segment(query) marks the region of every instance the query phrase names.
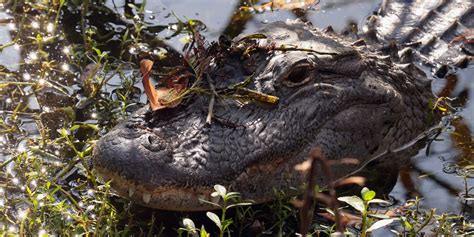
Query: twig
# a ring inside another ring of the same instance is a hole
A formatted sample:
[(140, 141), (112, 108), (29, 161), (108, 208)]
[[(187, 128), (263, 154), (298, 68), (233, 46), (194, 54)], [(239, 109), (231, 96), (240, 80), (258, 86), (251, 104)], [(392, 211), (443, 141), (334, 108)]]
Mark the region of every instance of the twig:
[(334, 178), (330, 168), (327, 161), (322, 154), (321, 147), (316, 147), (311, 150), (310, 154), (311, 164), (307, 178), (307, 186), (304, 195), (303, 204), (301, 207), (301, 218), (302, 216), (300, 231), (303, 237), (307, 235), (312, 219), (313, 213), (309, 212), (311, 203), (312, 203), (315, 197), (314, 193), (315, 179), (316, 168), (319, 162), (324, 173), (328, 180), (328, 184), (329, 192), (331, 198), (329, 204), (331, 208), (335, 214), (335, 218), (336, 226), (337, 231), (343, 233), (344, 229), (338, 209), (338, 205), (335, 188)]
[(207, 80), (212, 93), (210, 100), (207, 117), (206, 118), (206, 124), (211, 124), (212, 122), (213, 113), (213, 109), (215, 104), (215, 99), (217, 95), (218, 97), (217, 91), (216, 93), (215, 87), (212, 82), (207, 75), (206, 78)]

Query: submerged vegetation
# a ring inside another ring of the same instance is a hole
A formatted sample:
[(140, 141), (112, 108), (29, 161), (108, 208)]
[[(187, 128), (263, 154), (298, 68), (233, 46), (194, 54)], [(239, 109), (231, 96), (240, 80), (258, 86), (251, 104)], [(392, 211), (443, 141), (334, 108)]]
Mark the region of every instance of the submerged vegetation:
[[(295, 199), (275, 190), (276, 202), (251, 208), (250, 201), (240, 199), (239, 194), (216, 184), (213, 196), (222, 201), (213, 203), (221, 211), (202, 213), (172, 213), (145, 209), (114, 195), (108, 184), (98, 179), (90, 165), (95, 140), (143, 104), (139, 63), (143, 58), (152, 59), (158, 67), (169, 69), (166, 73), (173, 73), (174, 65), (183, 61), (181, 55), (165, 44), (164, 39), (178, 37), (185, 43), (191, 42), (205, 27), (204, 23), (193, 19), (182, 20), (176, 17), (176, 22), (165, 26), (148, 25), (146, 19), (145, 4), (127, 4), (120, 15), (102, 1), (83, 0), (25, 1), (13, 0), (3, 5), (0, 25), (11, 35), (8, 42), (2, 42), (0, 49), (5, 54), (18, 56), (18, 62), (10, 61), (0, 67), (0, 234), (5, 235), (72, 235), (101, 236), (106, 234), (127, 235), (160, 235), (204, 236), (289, 235), (299, 232), (299, 223), (307, 221), (295, 206), (301, 207)], [(366, 236), (377, 228), (391, 226), (395, 234), (402, 236), (416, 236), (422, 233), (461, 234), (473, 233), (472, 215), (474, 207), (474, 191), (468, 181), (474, 175), (473, 144), (470, 132), (461, 133), (463, 124), (448, 103), (440, 101), (437, 105), (448, 116), (451, 129), (447, 131), (461, 146), (464, 152), (461, 160), (444, 168), (458, 173), (465, 189), (457, 194), (464, 204), (466, 216), (438, 212), (421, 208), (422, 200), (417, 198), (395, 207), (386, 207), (386, 201), (375, 199), (375, 192), (364, 188), (360, 196), (345, 196), (337, 199), (349, 205), (333, 209), (311, 203), (311, 209), (320, 214), (308, 227), (310, 233), (315, 236), (334, 233), (338, 229), (331, 220), (341, 211), (343, 229)], [(240, 91), (251, 99), (278, 100), (268, 95), (255, 94), (251, 91)], [(254, 14), (252, 6), (244, 6), (242, 14)], [(164, 30), (169, 31), (167, 36), (157, 37)], [(195, 69), (197, 75), (203, 69)]]

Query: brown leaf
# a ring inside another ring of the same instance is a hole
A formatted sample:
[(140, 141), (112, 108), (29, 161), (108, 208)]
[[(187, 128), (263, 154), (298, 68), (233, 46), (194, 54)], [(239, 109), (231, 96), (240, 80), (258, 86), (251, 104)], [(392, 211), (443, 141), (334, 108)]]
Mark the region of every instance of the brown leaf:
[(150, 80), (149, 76), (153, 65), (153, 61), (144, 59), (146, 60), (140, 60), (140, 71), (142, 75), (142, 81), (145, 91), (146, 94), (150, 103), (150, 106), (153, 111), (166, 107), (167, 106), (161, 106), (158, 102), (158, 98), (157, 93), (153, 85)]
[(309, 160), (305, 160), (305, 161), (294, 166), (294, 169), (301, 172), (305, 172), (306, 171), (310, 168), (311, 164), (311, 160), (307, 159)]
[(152, 60), (145, 60), (140, 61), (140, 71), (142, 75), (143, 79), (143, 85), (146, 93), (149, 100), (151, 109), (154, 111), (164, 108), (170, 107), (171, 108), (177, 106), (181, 102), (182, 98), (180, 98), (181, 92), (186, 89), (188, 82), (187, 76), (185, 75), (176, 76), (171, 78), (164, 79), (165, 83), (164, 82), (165, 86), (155, 89), (149, 77), (153, 64)]
[(153, 61), (146, 59), (140, 61), (140, 71), (142, 75), (142, 77), (149, 76), (150, 73), (152, 69), (153, 63), (154, 65)]
[(366, 179), (364, 177), (358, 176), (354, 176), (350, 177), (340, 180), (335, 183), (335, 186), (338, 187), (351, 184), (356, 184), (362, 187), (366, 184), (365, 183)]

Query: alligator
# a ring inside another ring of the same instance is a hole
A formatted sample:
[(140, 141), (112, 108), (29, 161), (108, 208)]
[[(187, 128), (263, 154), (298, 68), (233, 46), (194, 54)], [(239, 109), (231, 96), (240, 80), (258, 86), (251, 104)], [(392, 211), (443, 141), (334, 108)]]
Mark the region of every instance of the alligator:
[[(245, 91), (278, 98), (277, 104), (255, 99), (243, 102), (237, 99), (215, 96), (210, 93), (192, 93), (177, 105), (154, 111), (148, 105), (140, 109), (101, 138), (96, 145), (93, 162), (95, 170), (105, 180), (111, 180), (111, 186), (119, 194), (140, 205), (165, 210), (190, 211), (206, 210), (216, 208), (199, 200), (209, 200), (215, 184), (224, 185), (241, 194), (243, 198), (262, 203), (274, 199), (274, 189), (296, 194), (304, 175), (293, 168), (306, 160), (312, 148), (318, 146), (332, 165), (332, 170), (336, 178), (348, 177), (374, 161), (392, 168), (416, 152), (419, 147), (408, 145), (416, 141), (441, 120), (431, 106), (437, 99), (431, 89), (431, 80), (413, 61), (420, 61), (432, 67), (451, 69), (469, 64), (472, 42), (459, 37), (474, 26), (474, 9), (471, 1), (405, 1), (389, 0), (383, 2), (378, 12), (368, 18), (367, 23), (358, 39), (337, 34), (331, 28), (317, 29), (307, 22), (298, 21), (274, 22), (252, 34), (238, 36), (220, 50), (209, 50), (209, 65), (199, 86), (204, 90), (216, 92), (231, 89), (244, 84)], [(319, 175), (318, 183), (327, 183), (326, 177)], [(346, 162), (346, 157), (354, 158), (356, 162)]]

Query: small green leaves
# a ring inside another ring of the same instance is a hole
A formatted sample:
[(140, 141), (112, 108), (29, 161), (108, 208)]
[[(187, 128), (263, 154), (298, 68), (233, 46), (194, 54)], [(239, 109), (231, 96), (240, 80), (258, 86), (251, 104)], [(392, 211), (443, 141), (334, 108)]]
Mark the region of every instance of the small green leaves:
[(361, 212), (363, 212), (365, 211), (365, 207), (364, 202), (360, 197), (354, 196), (346, 196), (344, 197), (339, 197), (338, 200), (346, 203), (353, 207), (355, 209)]
[(361, 196), (364, 201), (369, 201), (373, 199), (375, 197), (376, 193), (374, 191), (367, 189), (369, 188), (364, 187), (361, 191)]

